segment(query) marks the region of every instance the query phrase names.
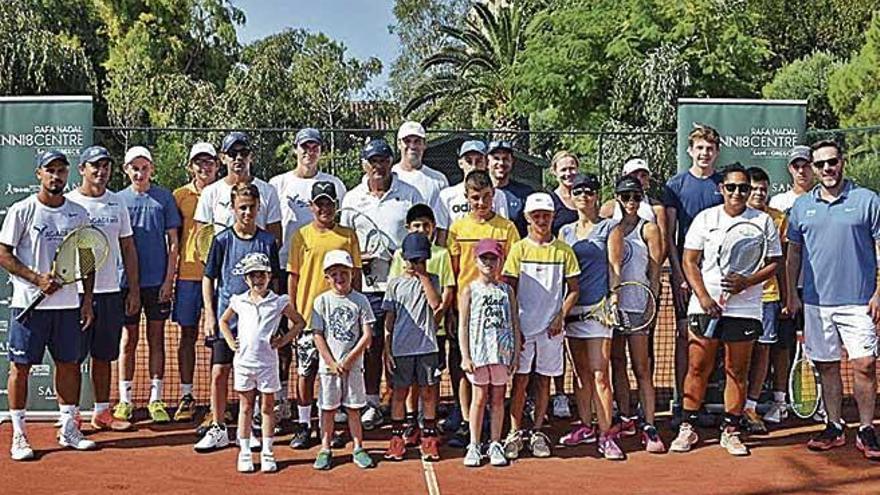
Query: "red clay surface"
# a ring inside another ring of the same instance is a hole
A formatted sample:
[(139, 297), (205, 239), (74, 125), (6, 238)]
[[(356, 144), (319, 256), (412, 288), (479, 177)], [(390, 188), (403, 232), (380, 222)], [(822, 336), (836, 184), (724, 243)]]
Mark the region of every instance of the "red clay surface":
[[(311, 465), (318, 448), (295, 452), (287, 446), (289, 435), (277, 438), (275, 451), (280, 471), (273, 474), (239, 474), (235, 471), (236, 447), (209, 454), (195, 454), (191, 448), (195, 439), (191, 425), (172, 425), (160, 428), (142, 422), (136, 432), (90, 434), (100, 444), (97, 452), (64, 451), (54, 442), (54, 429), (47, 423), (29, 424), (30, 440), (39, 457), (32, 462), (14, 463), (7, 457), (12, 428), (8, 422), (0, 426), (0, 493), (5, 495), (134, 493), (163, 494), (219, 494), (242, 487), (254, 494), (266, 488), (276, 493), (308, 493), (409, 494), (430, 493), (423, 468), (414, 449), (406, 461), (397, 463), (380, 460), (388, 430), (369, 432), (366, 446), (380, 465), (366, 472), (352, 465), (348, 449), (337, 451), (333, 469), (326, 472), (313, 471)], [(807, 424), (748, 439), (753, 454), (747, 458), (733, 458), (717, 445), (715, 429), (701, 430), (701, 438), (712, 437), (692, 453), (655, 455), (645, 453), (634, 437), (622, 443), (630, 458), (623, 462), (599, 460), (594, 444), (571, 449), (558, 448), (551, 459), (524, 458), (505, 468), (465, 468), (461, 462), (462, 452), (446, 448), (441, 451), (444, 460), (432, 465), (439, 493), (522, 494), (626, 493), (699, 494), (725, 494), (880, 493), (880, 465), (865, 460), (854, 446), (854, 429), (848, 430), (848, 445), (827, 453), (812, 453), (803, 446), (807, 437), (820, 427)], [(672, 434), (666, 427), (661, 430), (667, 444)], [(550, 437), (557, 439), (560, 422)]]

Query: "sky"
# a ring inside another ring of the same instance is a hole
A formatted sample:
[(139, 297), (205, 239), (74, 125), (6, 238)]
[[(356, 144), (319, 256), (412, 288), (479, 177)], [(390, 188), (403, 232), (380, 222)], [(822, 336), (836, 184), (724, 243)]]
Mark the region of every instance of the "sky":
[(379, 58), (383, 65), (383, 72), (374, 82), (374, 87), (386, 88), (390, 65), (397, 55), (397, 37), (389, 33), (388, 26), (395, 22), (392, 10), (394, 0), (232, 0), (233, 4), (245, 12), (247, 23), (238, 29), (240, 43), (245, 44), (289, 28), (301, 28), (315, 32), (322, 32), (331, 38), (344, 43), (350, 55), (362, 59), (372, 56)]

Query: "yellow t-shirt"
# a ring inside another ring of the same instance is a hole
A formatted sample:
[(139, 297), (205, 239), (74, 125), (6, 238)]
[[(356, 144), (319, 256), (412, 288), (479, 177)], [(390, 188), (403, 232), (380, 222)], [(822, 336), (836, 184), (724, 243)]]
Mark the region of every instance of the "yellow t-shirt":
[(315, 298), (322, 293), (330, 289), (330, 284), (324, 279), (323, 260), (326, 253), (332, 250), (345, 250), (351, 255), (355, 268), (361, 268), (361, 256), (357, 237), (354, 230), (337, 225), (330, 229), (322, 232), (317, 230), (313, 223), (309, 223), (296, 231), (292, 237), (291, 246), (287, 267), (288, 272), (299, 275), (296, 298), (296, 307), (307, 322), (311, 321), (311, 315)]
[[(441, 290), (450, 287), (456, 287), (455, 278), (451, 262), (451, 258), (447, 249), (436, 245), (432, 245), (431, 250), (431, 257), (427, 262), (427, 273), (437, 275)], [(394, 252), (388, 276), (389, 280), (401, 276), (404, 270), (404, 261), (402, 257), (402, 251), (399, 249)], [(441, 319), (438, 323), (438, 327), (437, 336), (446, 336), (445, 320)]]
[[(765, 211), (771, 218), (778, 231), (779, 239), (784, 242), (786, 238), (787, 220), (785, 213), (776, 209), (768, 207)], [(781, 297), (779, 289), (777, 277), (774, 275), (764, 283), (762, 295), (762, 302), (772, 302), (779, 301)]]
[(478, 220), (469, 214), (464, 217), (454, 221), (450, 227), (447, 239), (447, 245), (451, 256), (459, 258), (459, 271), (457, 283), (457, 287), (465, 287), (478, 277), (479, 273), (474, 253), (474, 249), (480, 240), (488, 238), (495, 239), (501, 242), (505, 255), (509, 252), (514, 243), (521, 239), (513, 222), (496, 214), (489, 221)]
[(176, 189), (173, 193), (174, 198), (182, 219), (182, 226), (179, 239), (180, 251), (180, 260), (178, 268), (178, 280), (201, 281), (203, 274), (203, 266), (198, 257), (195, 244), (196, 223), (193, 218), (200, 194), (196, 189), (194, 184), (191, 182)]

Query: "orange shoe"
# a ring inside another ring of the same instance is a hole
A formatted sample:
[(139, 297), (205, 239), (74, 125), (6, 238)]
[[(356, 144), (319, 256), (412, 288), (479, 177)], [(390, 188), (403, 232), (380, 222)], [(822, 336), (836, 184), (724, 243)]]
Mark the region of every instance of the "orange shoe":
[(421, 436), (421, 430), (418, 424), (410, 424), (406, 429), (404, 433), (404, 438), (406, 447), (414, 447), (420, 444)]
[(109, 409), (105, 409), (99, 413), (92, 416), (91, 423), (92, 427), (96, 430), (101, 430), (124, 431), (131, 429), (132, 425), (130, 422), (118, 419), (114, 417)]
[(438, 442), (438, 436), (422, 436), (420, 446), (421, 458), (426, 461), (440, 461)]
[(384, 458), (388, 460), (399, 461), (404, 459), (406, 452), (405, 442), (402, 436), (398, 435), (392, 435), (389, 446), (384, 455)]

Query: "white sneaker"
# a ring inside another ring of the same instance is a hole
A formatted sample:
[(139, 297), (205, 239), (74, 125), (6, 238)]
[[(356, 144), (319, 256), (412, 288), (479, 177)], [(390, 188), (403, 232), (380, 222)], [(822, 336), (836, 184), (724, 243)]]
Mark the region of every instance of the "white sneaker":
[(570, 408), (569, 400), (564, 394), (558, 394), (553, 396), (552, 405), (553, 416), (559, 419), (568, 419), (572, 416)]
[(346, 423), (348, 418), (346, 411), (341, 407), (336, 410), (334, 418), (334, 422), (337, 423)]
[(670, 445), (670, 451), (675, 452), (688, 452), (698, 442), (699, 438), (691, 425), (686, 423), (682, 423), (679, 428), (679, 431), (677, 436)]
[(74, 420), (71, 420), (66, 423), (58, 433), (58, 443), (63, 447), (69, 447), (78, 450), (94, 450), (97, 446), (95, 442), (85, 438)]
[(381, 412), (376, 405), (368, 405), (361, 418), (363, 427), (366, 430), (371, 430), (383, 424), (383, 417)]
[(251, 453), (247, 452), (239, 452), (237, 460), (237, 471), (242, 473), (253, 472), (255, 469)]
[(13, 436), (10, 452), (12, 460), (17, 461), (29, 460), (34, 458), (34, 452), (29, 443), (25, 434), (21, 433), (15, 433)]
[(463, 464), (467, 467), (479, 467), (481, 463), (482, 457), (480, 450), (480, 446), (477, 444), (470, 443), (467, 448), (466, 454), (463, 460)]
[(273, 452), (261, 452), (260, 457), (260, 471), (266, 473), (273, 472), (277, 471), (277, 465), (274, 456)]
[(195, 444), (194, 449), (199, 452), (206, 452), (216, 450), (227, 447), (230, 444), (226, 427), (213, 423), (204, 436)]
[(731, 455), (738, 456), (745, 456), (749, 455), (749, 449), (741, 441), (739, 432), (735, 431), (732, 432), (722, 431), (720, 439), (720, 445), (728, 451)]
[(772, 402), (770, 407), (763, 417), (763, 421), (771, 423), (778, 424), (787, 419), (788, 417), (788, 405), (784, 402)]
[(488, 454), (491, 465), (496, 467), (505, 466), (509, 463), (504, 453), (502, 445), (498, 442), (493, 442), (489, 445)]

